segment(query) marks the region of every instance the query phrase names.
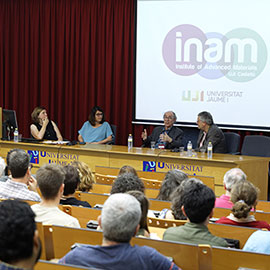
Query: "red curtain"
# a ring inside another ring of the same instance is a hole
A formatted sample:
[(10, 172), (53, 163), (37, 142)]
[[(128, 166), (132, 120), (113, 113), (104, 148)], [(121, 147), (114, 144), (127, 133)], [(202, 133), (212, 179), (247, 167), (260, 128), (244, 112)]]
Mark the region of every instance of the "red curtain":
[(91, 107), (98, 105), (104, 109), (107, 120), (112, 124), (117, 124), (117, 144), (126, 144), (128, 133), (132, 132), (133, 81), (134, 67), (134, 0), (1, 0), (0, 5), (0, 107), (16, 110), (18, 119), (19, 131), (25, 137), (29, 136), (30, 116), (34, 107), (41, 105), (46, 107), (49, 115), (58, 125), (64, 137), (72, 140), (77, 138), (77, 132), (88, 117)]

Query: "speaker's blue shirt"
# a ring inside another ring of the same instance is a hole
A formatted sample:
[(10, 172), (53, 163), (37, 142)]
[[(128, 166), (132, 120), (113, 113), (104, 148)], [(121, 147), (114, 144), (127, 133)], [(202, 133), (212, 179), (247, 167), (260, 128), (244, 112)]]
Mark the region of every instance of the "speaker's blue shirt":
[(79, 133), (82, 137), (85, 143), (86, 142), (98, 142), (103, 140), (113, 134), (110, 126), (108, 122), (105, 122), (100, 126), (96, 128), (95, 128), (91, 125), (89, 121), (87, 121), (83, 124), (82, 128), (79, 131)]

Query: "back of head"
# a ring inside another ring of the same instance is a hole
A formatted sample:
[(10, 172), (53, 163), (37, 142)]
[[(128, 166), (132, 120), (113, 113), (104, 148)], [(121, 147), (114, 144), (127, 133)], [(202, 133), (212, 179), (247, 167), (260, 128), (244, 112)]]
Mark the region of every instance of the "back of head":
[(36, 228), (35, 219), (35, 215), (28, 204), (24, 202), (15, 200), (6, 200), (1, 202), (0, 203), (0, 261), (2, 261), (11, 264), (27, 259), (31, 257), (33, 252), (33, 239)]
[(36, 176), (39, 188), (44, 199), (48, 200), (52, 200), (56, 198), (58, 194), (60, 188), (64, 182), (65, 176), (65, 174), (63, 168), (59, 165), (51, 163), (52, 164), (47, 164), (38, 169)]
[(95, 183), (94, 175), (93, 174), (87, 164), (83, 162), (77, 161), (75, 161), (70, 164), (77, 169), (79, 174), (80, 180), (79, 187), (78, 185), (78, 190), (85, 192), (87, 192), (92, 189), (93, 183)]
[(128, 194), (114, 194), (109, 197), (104, 204), (102, 209), (101, 218), (101, 224), (103, 231), (103, 235), (106, 240), (118, 242), (129, 242), (132, 237), (135, 233), (137, 225), (138, 225), (141, 218), (141, 208), (139, 203), (137, 199), (132, 196)]
[(13, 149), (9, 151), (7, 155), (7, 164), (8, 168), (10, 171), (13, 178), (22, 178), (25, 176), (27, 171), (29, 167), (30, 162), (30, 158), (29, 156), (24, 150), (20, 149)]
[(183, 220), (187, 219), (185, 215), (183, 213), (181, 207), (182, 209), (183, 203), (183, 198), (184, 188), (186, 184), (188, 184), (190, 185), (195, 182), (202, 183), (200, 180), (193, 178), (189, 179), (187, 178), (174, 190), (171, 196), (171, 200), (172, 204), (171, 206), (172, 212), (173, 215), (176, 220)]
[(41, 111), (46, 110), (46, 108), (41, 106), (37, 106), (33, 111), (31, 115), (31, 117), (33, 121), (33, 123), (39, 123), (39, 121), (38, 117)]
[(178, 169), (174, 169), (167, 172), (165, 177), (162, 183), (159, 194), (157, 198), (159, 200), (163, 200), (167, 201), (171, 200), (171, 196), (173, 191), (185, 180), (189, 178), (188, 177), (187, 174)]
[(241, 169), (237, 168), (233, 168), (226, 172), (224, 176), (223, 182), (226, 189), (227, 190), (230, 192), (231, 190), (233, 185), (241, 181), (245, 181), (247, 177), (246, 175)]
[(80, 181), (79, 174), (76, 168), (70, 165), (67, 165), (63, 167), (64, 173), (65, 171), (65, 175), (64, 184), (65, 184), (64, 189), (64, 195), (69, 195), (73, 194), (76, 190)]
[(232, 211), (233, 215), (237, 218), (246, 218), (248, 215), (253, 206), (256, 206), (258, 195), (259, 190), (253, 184), (248, 181), (243, 181), (236, 183), (233, 187), (231, 193), (231, 201), (232, 201), (234, 205), (232, 209)]
[(142, 211), (140, 223), (140, 228), (145, 229), (149, 234), (149, 231), (147, 223), (147, 217), (149, 206), (149, 202), (147, 198), (142, 192), (133, 190), (134, 191), (130, 191), (126, 193), (130, 195), (131, 195), (137, 199), (141, 206), (141, 213)]
[(184, 210), (187, 216), (191, 222), (196, 223), (203, 223), (211, 213), (212, 209), (214, 208), (215, 200), (215, 195), (212, 189), (211, 189), (202, 183), (201, 183), (197, 181), (187, 181), (187, 182), (184, 187), (183, 196), (183, 202)]
[(198, 116), (202, 122), (206, 123), (206, 124), (210, 125), (214, 124), (213, 118), (211, 114), (209, 112), (205, 111), (201, 112), (198, 114)]
[(138, 176), (136, 170), (131, 166), (126, 165), (122, 167), (121, 168), (118, 175), (121, 175), (125, 173), (131, 173), (135, 175), (136, 176)]
[(140, 178), (131, 173), (124, 173), (126, 174), (119, 175), (114, 182), (112, 186), (111, 193), (111, 194), (120, 193), (124, 193), (128, 191), (135, 190), (136, 190), (143, 192), (143, 194), (145, 189), (144, 184)]

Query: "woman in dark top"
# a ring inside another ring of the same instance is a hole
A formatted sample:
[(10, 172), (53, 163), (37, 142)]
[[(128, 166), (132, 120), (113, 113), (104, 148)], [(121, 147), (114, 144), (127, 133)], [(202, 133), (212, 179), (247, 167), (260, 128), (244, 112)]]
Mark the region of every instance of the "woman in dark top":
[(60, 204), (67, 205), (71, 205), (87, 207), (91, 207), (89, 203), (85, 201), (81, 201), (76, 199), (75, 196), (75, 192), (80, 182), (80, 179), (79, 174), (76, 168), (70, 165), (68, 165), (63, 167), (64, 171), (65, 171), (64, 188), (64, 193), (60, 201)]
[(42, 140), (42, 139), (49, 140), (56, 140), (62, 141), (63, 139), (61, 134), (58, 128), (55, 123), (51, 120), (48, 119), (48, 116), (45, 108), (43, 107), (36, 107), (33, 111), (31, 115), (33, 122), (33, 123), (30, 127), (31, 134), (35, 139)]

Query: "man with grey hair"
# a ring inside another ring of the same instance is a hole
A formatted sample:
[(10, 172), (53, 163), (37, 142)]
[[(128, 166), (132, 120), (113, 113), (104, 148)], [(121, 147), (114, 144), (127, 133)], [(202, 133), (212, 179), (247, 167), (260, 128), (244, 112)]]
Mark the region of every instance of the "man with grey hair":
[(223, 179), (223, 184), (226, 191), (226, 193), (222, 195), (218, 198), (216, 198), (215, 205), (215, 207), (227, 208), (231, 208), (233, 207), (233, 203), (230, 201), (231, 195), (231, 190), (233, 186), (234, 185), (239, 182), (244, 181), (248, 178), (247, 177), (245, 173), (239, 168), (233, 168), (226, 172)]
[(225, 153), (227, 152), (226, 148), (226, 144), (225, 137), (223, 133), (214, 123), (212, 116), (209, 112), (204, 111), (199, 113), (197, 119), (197, 123), (198, 127), (200, 130), (197, 142), (197, 146), (196, 150), (198, 151), (201, 149), (203, 149), (207, 150), (207, 148), (210, 141), (212, 144), (213, 149), (213, 153)]
[(139, 224), (141, 217), (141, 208), (139, 203), (136, 198), (128, 194), (119, 194), (121, 193), (111, 195), (104, 204), (101, 215), (98, 219), (100, 226), (103, 231), (103, 241), (101, 246), (82, 245), (73, 249), (58, 262), (65, 264), (70, 264), (103, 269), (115, 269), (119, 270), (123, 269), (135, 270), (139, 269), (156, 270), (162, 269), (166, 270), (173, 269), (179, 269), (175, 264), (152, 248), (144, 246), (131, 246), (129, 242), (139, 229)]
[(177, 127), (173, 126), (177, 119), (176, 114), (172, 111), (168, 111), (164, 113), (163, 118), (164, 122), (164, 126), (160, 126), (155, 128), (150, 136), (147, 136), (147, 132), (145, 128), (143, 132), (142, 131), (141, 137), (143, 141), (143, 146), (145, 147), (149, 147), (151, 146), (151, 142), (155, 142), (155, 148), (162, 148), (171, 149), (178, 148), (183, 145), (182, 141), (183, 131)]
[(5, 182), (0, 182), (0, 198), (9, 199), (16, 199), (36, 201), (40, 201), (41, 199), (37, 192), (37, 182), (34, 177), (31, 176), (30, 165), (30, 158), (28, 154), (24, 150), (20, 149), (13, 149), (8, 152), (7, 158), (7, 164), (10, 171), (12, 177)]

